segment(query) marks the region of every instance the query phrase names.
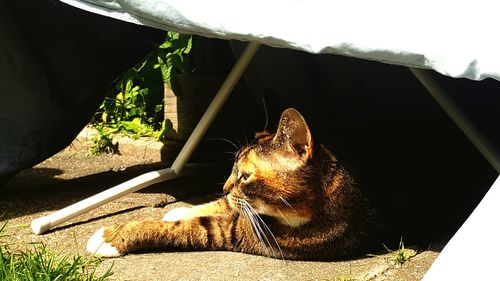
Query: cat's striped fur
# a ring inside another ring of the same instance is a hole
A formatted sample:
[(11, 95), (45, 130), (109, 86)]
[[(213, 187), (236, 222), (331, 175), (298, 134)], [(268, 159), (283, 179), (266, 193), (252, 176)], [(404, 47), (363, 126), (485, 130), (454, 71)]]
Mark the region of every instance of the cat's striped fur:
[(236, 251), (278, 258), (315, 260), (340, 258), (359, 254), (370, 241), (376, 225), (373, 213), (348, 173), (325, 147), (313, 143), (310, 131), (303, 117), (295, 109), (287, 109), (283, 114), (276, 134), (259, 133), (254, 143), (245, 147), (238, 152), (231, 174), (224, 186), (224, 197), (214, 202), (189, 208), (175, 209), (165, 215), (164, 221), (137, 221), (101, 229), (90, 238), (87, 250), (105, 256), (116, 256), (138, 251), (164, 249), (219, 250)]

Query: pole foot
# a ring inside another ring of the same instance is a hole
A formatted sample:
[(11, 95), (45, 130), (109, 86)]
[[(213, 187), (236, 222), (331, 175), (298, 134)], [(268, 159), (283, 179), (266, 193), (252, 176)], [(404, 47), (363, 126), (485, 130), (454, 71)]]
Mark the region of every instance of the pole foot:
[(51, 224), (50, 220), (46, 217), (39, 217), (41, 218), (34, 219), (31, 224), (31, 228), (34, 234), (42, 234), (49, 230), (51, 228)]

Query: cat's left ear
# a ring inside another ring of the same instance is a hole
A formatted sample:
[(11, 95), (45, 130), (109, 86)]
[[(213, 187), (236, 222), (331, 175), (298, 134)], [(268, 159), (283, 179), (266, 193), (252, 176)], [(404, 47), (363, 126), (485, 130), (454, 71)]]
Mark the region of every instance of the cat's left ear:
[(310, 131), (304, 117), (296, 110), (292, 108), (288, 108), (282, 113), (277, 131), (275, 136), (273, 142), (287, 149), (298, 156), (302, 159), (306, 160), (311, 158), (313, 151), (312, 149), (313, 143)]

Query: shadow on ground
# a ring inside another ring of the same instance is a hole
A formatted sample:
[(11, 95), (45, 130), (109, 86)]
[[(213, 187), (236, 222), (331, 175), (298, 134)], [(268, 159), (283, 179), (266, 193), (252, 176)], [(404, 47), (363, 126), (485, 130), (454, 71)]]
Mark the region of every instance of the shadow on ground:
[[(88, 156), (86, 152), (77, 152), (65, 150), (33, 168), (23, 171), (15, 177), (1, 190), (0, 205), (1, 221), (9, 221), (9, 242), (18, 243), (42, 242), (55, 251), (70, 254), (85, 254), (86, 240), (98, 229), (103, 226), (122, 223), (130, 220), (159, 219), (171, 208), (207, 202), (215, 199), (216, 195), (205, 195), (220, 193), (224, 172), (213, 172), (206, 169), (202, 175), (182, 178), (158, 184), (123, 197), (66, 222), (43, 235), (33, 235), (28, 225), (33, 219), (50, 213), (143, 173), (163, 168), (164, 164), (146, 159), (121, 155)], [(286, 280), (358, 280), (420, 280), (442, 248), (443, 243), (439, 242), (428, 248), (420, 249), (412, 247), (419, 252), (414, 258), (402, 266), (396, 266), (391, 262), (392, 255), (386, 252), (351, 260), (332, 262), (320, 262), (286, 261), (239, 253), (221, 252), (188, 252), (148, 253), (129, 255), (121, 258), (104, 260), (102, 271), (112, 265), (115, 273), (111, 280)]]
[[(84, 154), (77, 156), (73, 155), (70, 161), (58, 154), (40, 165), (23, 171), (10, 180), (1, 191), (0, 204), (0, 213), (3, 214), (2, 219), (9, 220), (19, 217), (47, 211), (55, 211), (131, 179), (144, 173), (165, 168), (165, 164), (159, 163), (140, 164), (128, 167), (121, 166), (122, 162), (112, 161), (120, 157), (115, 155), (99, 156), (90, 156)], [(140, 191), (140, 193), (165, 193), (164, 201), (154, 203), (160, 205), (204, 194), (217, 192), (222, 187), (214, 184), (215, 180), (212, 175), (205, 173), (196, 177), (185, 177), (154, 185)], [(102, 163), (94, 163), (106, 159), (108, 170), (89, 174), (89, 171), (77, 171), (80, 167), (97, 166), (99, 170), (103, 169)], [(63, 162), (66, 167), (51, 168), (46, 166), (55, 162)]]

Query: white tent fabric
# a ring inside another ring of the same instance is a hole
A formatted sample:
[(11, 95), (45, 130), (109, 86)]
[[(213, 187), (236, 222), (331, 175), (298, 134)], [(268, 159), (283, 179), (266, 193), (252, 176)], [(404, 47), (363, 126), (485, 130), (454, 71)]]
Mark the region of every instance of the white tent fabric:
[(442, 74), (453, 77), (463, 77), (475, 80), (481, 80), (489, 77), (500, 81), (500, 42), (495, 34), (500, 23), (496, 1), (419, 1), (415, 2), (399, 1), (342, 1), (296, 0), (246, 1), (224, 0), (201, 1), (183, 0), (60, 0), (66, 3), (91, 12), (138, 24), (146, 25), (162, 29), (202, 35), (208, 37), (253, 41), (273, 46), (296, 49), (314, 53), (331, 53), (408, 66), (433, 69)]
[(495, 223), (498, 212), (498, 203), (500, 200), (500, 178), (497, 178), (493, 185), (471, 215), (445, 247), (425, 276), (424, 280), (428, 281), (441, 280), (494, 280), (498, 275), (498, 259), (494, 257), (500, 248), (500, 244), (496, 243), (500, 234), (500, 225)]

